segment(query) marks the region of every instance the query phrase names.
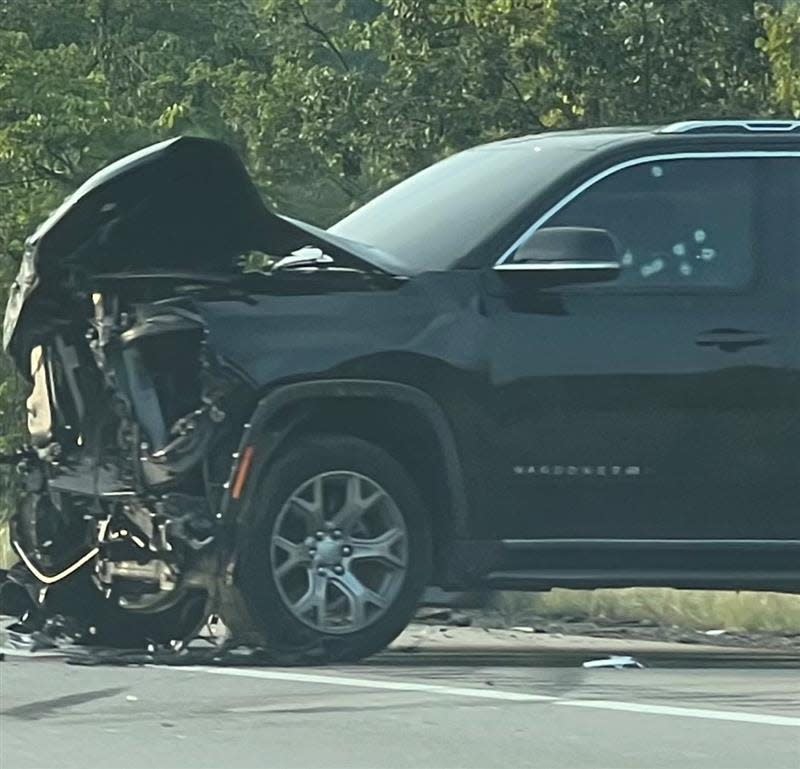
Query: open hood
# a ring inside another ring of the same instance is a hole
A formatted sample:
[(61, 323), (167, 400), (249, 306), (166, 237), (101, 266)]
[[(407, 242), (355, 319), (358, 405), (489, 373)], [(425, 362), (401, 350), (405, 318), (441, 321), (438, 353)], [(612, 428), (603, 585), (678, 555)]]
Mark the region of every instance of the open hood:
[(87, 277), (107, 273), (174, 270), (234, 274), (239, 271), (238, 257), (251, 250), (281, 257), (305, 246), (319, 247), (340, 265), (390, 273), (400, 270), (393, 260), (368, 246), (344, 239), (302, 222), (277, 215), (265, 207), (242, 162), (230, 147), (215, 140), (181, 137), (147, 147), (113, 163), (93, 175), (52, 214), (29, 239), (19, 272), (12, 286), (4, 320), (4, 347), (14, 354), (15, 337), (23, 319), (27, 335), (40, 336), (67, 319), (62, 309)]

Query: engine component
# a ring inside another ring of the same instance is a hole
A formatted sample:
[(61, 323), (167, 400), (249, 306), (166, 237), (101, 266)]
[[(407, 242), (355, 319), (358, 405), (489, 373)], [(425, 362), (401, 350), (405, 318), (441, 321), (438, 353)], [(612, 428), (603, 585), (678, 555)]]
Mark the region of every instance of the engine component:
[(178, 587), (179, 575), (176, 569), (165, 561), (154, 559), (144, 563), (132, 560), (116, 561), (101, 559), (97, 562), (95, 574), (99, 582), (108, 592), (112, 591), (119, 581), (137, 582), (135, 594), (131, 592), (133, 585), (119, 586), (121, 595), (118, 596), (119, 605), (125, 608), (145, 609), (163, 601), (166, 593), (172, 593)]

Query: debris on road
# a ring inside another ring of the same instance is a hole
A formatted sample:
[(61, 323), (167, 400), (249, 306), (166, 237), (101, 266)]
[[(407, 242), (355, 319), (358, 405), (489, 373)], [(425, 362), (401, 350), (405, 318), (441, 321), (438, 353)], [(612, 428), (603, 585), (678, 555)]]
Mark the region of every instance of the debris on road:
[(5, 643), (12, 648), (35, 652), (60, 648), (70, 648), (82, 644), (87, 640), (88, 634), (76, 621), (58, 614), (43, 619), (39, 618), (34, 622), (27, 612), (17, 621), (10, 624), (4, 628)]
[(711, 644), (729, 647), (779, 650), (792, 655), (800, 654), (800, 630), (748, 631), (722, 627), (696, 628), (667, 624), (650, 619), (625, 620), (603, 617), (583, 618), (564, 616), (556, 618), (543, 614), (525, 611), (518, 611), (510, 615), (496, 609), (465, 610), (472, 618), (474, 626), (524, 633), (524, 628), (532, 627), (537, 634), (552, 636), (563, 634), (566, 638), (575, 636), (643, 642), (679, 643), (683, 645), (706, 645)]
[(605, 659), (590, 660), (583, 663), (582, 667), (587, 669), (606, 668), (622, 669), (627, 668), (637, 668), (642, 669), (646, 667), (632, 656), (611, 656)]
[[(533, 632), (485, 626), (459, 627), (413, 622), (376, 661), (386, 664), (413, 657), (439, 656), (453, 660), (478, 657), (499, 662), (525, 659), (529, 664), (563, 667), (622, 667), (620, 660), (633, 659), (626, 667), (638, 667), (641, 659), (646, 667), (674, 666), (679, 659), (682, 665), (698, 665), (763, 664), (797, 667), (800, 656), (795, 650), (756, 649), (730, 644), (731, 633), (721, 637), (729, 641), (725, 647), (716, 645), (717, 639), (696, 633), (700, 643), (688, 646), (682, 643), (622, 638), (600, 638), (576, 634), (565, 635), (548, 633), (538, 628)], [(20, 629), (18, 618), (0, 617), (0, 653), (29, 659), (58, 657), (68, 664), (79, 666), (188, 666), (241, 667), (306, 666), (323, 664), (326, 655), (316, 647), (286, 650), (280, 654), (231, 638), (224, 624), (211, 619), (199, 636), (187, 643), (168, 645), (150, 643), (144, 647), (125, 649), (101, 646), (91, 634), (80, 639), (66, 631), (64, 621), (55, 621), (47, 626), (52, 636), (39, 637), (31, 627)], [(33, 623), (41, 631), (44, 624)]]
[(186, 643), (157, 644), (149, 641), (144, 648), (138, 647), (126, 648), (98, 646), (90, 632), (74, 620), (57, 615), (44, 619), (40, 616), (18, 619), (5, 616), (0, 618), (0, 646), (6, 653), (34, 657), (62, 657), (67, 664), (83, 666), (113, 665), (119, 666), (156, 664), (166, 666), (205, 665), (228, 666), (287, 666), (320, 664), (325, 652), (317, 643), (280, 652), (243, 644), (212, 623), (206, 625), (205, 632)]
[(415, 616), (415, 621), (427, 624), (443, 625), (461, 627), (470, 627), (473, 623), (472, 617), (468, 614), (461, 612), (456, 612), (449, 608), (429, 607), (424, 607), (419, 609)]

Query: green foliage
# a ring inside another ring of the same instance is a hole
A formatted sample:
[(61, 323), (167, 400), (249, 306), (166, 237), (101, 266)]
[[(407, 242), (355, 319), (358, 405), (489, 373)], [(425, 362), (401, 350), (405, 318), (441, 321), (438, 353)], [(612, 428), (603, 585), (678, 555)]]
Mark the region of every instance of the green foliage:
[(771, 106), (777, 113), (796, 117), (800, 117), (800, 3), (788, 3), (783, 12), (778, 12), (774, 7), (762, 2), (757, 9), (757, 15), (763, 26), (763, 36), (758, 39), (757, 45), (771, 64), (769, 77), (771, 89), (770, 98)]
[[(284, 212), (326, 225), (402, 176), (452, 152), (484, 140), (550, 128), (572, 128), (608, 123), (643, 123), (709, 116), (800, 114), (800, 9), (791, 3), (754, 5), (752, 0), (224, 0), (2, 0), (0, 13), (0, 278), (6, 280), (16, 268), (25, 237), (57, 202), (99, 166), (147, 143), (181, 133), (215, 136), (232, 143), (244, 156), (267, 200)], [(0, 374), (0, 430), (5, 446), (18, 440), (20, 388), (4, 362)]]

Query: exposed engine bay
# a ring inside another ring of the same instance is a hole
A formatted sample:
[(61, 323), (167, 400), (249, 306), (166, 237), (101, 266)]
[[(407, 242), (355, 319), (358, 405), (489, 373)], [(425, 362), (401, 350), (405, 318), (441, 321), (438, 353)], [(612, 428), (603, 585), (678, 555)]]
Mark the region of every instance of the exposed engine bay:
[(125, 281), (92, 294), (92, 310), (85, 329), (69, 328), (30, 350), (32, 389), (27, 405), (32, 449), (19, 466), (27, 493), (25, 505), (13, 519), (13, 546), (34, 574), (47, 585), (91, 560), (91, 580), (105, 598), (130, 611), (161, 612), (185, 599), (192, 590), (206, 590), (215, 568), (208, 563), (214, 539), (214, 508), (226, 479), (210, 458), (221, 456), (214, 445), (225, 440), (226, 398), (234, 389), (235, 380), (207, 346), (203, 319), (190, 310), (171, 304), (134, 304), (127, 295)]
[(206, 614), (225, 570), (220, 520), (243, 426), (255, 404), (257, 389), (209, 344), (209, 329), (193, 297), (220, 298), (253, 304), (252, 293), (264, 292), (264, 283), (242, 275), (243, 255), (254, 250), (280, 257), (307, 246), (335, 255), (347, 274), (382, 272), (362, 259), (355, 244), (267, 211), (240, 160), (223, 143), (182, 137), (137, 152), (96, 173), (31, 235), (5, 314), (4, 345), (31, 386), (26, 408), (30, 445), (14, 457), (24, 488), (24, 501), (11, 519), (12, 544), (27, 570), (25, 589), (41, 607), (62, 582), (82, 583), (80, 593), (72, 589), (69, 611), (96, 619), (108, 615), (108, 628), (122, 628), (130, 615), (151, 619), (138, 624), (142, 637), (165, 641), (190, 634)]

